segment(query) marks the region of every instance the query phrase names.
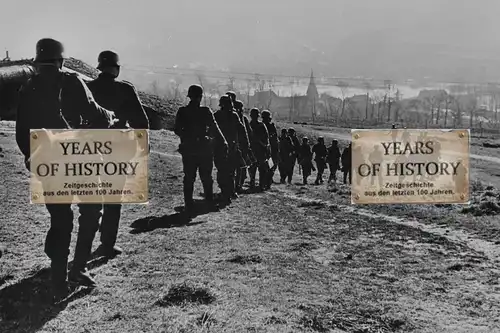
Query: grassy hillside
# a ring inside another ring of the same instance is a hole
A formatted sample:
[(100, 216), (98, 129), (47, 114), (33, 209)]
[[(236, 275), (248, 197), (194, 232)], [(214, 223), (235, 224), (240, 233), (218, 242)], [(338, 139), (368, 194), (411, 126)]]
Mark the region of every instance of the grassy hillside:
[[(1, 168), (5, 171), (0, 180), (7, 186), (1, 188), (0, 242), (8, 247), (0, 262), (0, 332), (200, 332), (281, 332), (366, 332), (450, 332), (475, 333), (500, 331), (498, 248), (472, 232), (456, 237), (457, 229), (471, 231), (468, 225), (492, 235), (499, 230), (497, 215), (487, 219), (462, 213), (458, 207), (415, 207), (418, 222), (390, 207), (380, 215), (381, 209), (358, 209), (349, 205), (349, 186), (301, 186), (298, 173), (292, 185), (276, 185), (268, 193), (247, 193), (220, 212), (206, 213), (198, 200), (200, 215), (189, 221), (177, 212), (182, 203), (182, 167), (179, 155), (174, 154), (179, 139), (169, 131), (152, 131), (149, 181), (151, 198), (148, 205), (128, 205), (124, 207), (118, 242), (125, 250), (124, 255), (108, 261), (95, 256), (90, 266), (99, 286), (94, 290), (79, 289), (69, 298), (58, 304), (51, 303), (47, 288), (49, 262), (42, 250), (49, 217), (44, 206), (28, 204), (28, 177), (15, 143), (11, 124), (0, 124)], [(201, 185), (197, 181), (195, 193), (201, 192)], [(75, 242), (75, 226), (72, 248)]]

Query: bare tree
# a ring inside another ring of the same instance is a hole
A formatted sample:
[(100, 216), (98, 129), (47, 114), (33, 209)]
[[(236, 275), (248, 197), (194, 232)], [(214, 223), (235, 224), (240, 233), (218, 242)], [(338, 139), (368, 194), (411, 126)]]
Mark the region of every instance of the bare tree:
[(157, 79), (155, 79), (151, 84), (150, 89), (152, 94), (158, 96), (160, 96), (160, 92), (159, 83)]
[(254, 86), (253, 81), (252, 79), (248, 79), (246, 80), (246, 84), (247, 102), (247, 107), (250, 107), (250, 94), (253, 87)]
[(348, 82), (340, 81), (337, 83), (337, 87), (339, 87), (341, 92), (342, 98), (341, 111), (340, 118), (343, 118), (344, 116), (345, 111), (347, 103), (348, 103), (347, 98), (347, 97), (349, 86)]
[(448, 127), (447, 126), (448, 118), (449, 111), (451, 106), (454, 102), (454, 97), (451, 95), (447, 93), (446, 93), (444, 101), (445, 112), (444, 117), (444, 128)]
[(372, 89), (371, 85), (368, 81), (364, 83), (364, 84), (366, 91), (366, 98), (365, 115), (365, 120), (368, 120), (369, 118), (369, 114), (370, 96), (370, 92)]
[(176, 100), (179, 98), (179, 94), (180, 94), (179, 88), (183, 81), (182, 77), (178, 75), (171, 81), (171, 82), (173, 90), (173, 99)]
[(200, 85), (203, 89), (204, 103), (206, 107), (207, 105), (207, 98), (205, 86), (206, 86), (206, 78), (203, 72), (199, 71), (196, 71), (195, 74), (197, 78)]
[[(376, 119), (378, 123), (379, 122), (381, 118), (380, 108), (382, 104), (384, 97), (380, 92), (374, 91), (371, 96), (372, 113), (371, 118)], [(375, 115), (375, 106), (377, 107), (377, 111)]]
[(399, 121), (400, 114), (399, 113), (401, 108), (401, 104), (402, 94), (399, 89), (398, 90), (397, 88), (394, 103), (395, 101), (395, 106), (394, 121), (397, 122)]
[(271, 105), (273, 97), (273, 91), (275, 79), (273, 78), (268, 80), (269, 94), (269, 95), (267, 106), (268, 111), (271, 107)]
[(231, 91), (235, 91), (235, 77), (231, 76), (228, 79), (228, 89)]

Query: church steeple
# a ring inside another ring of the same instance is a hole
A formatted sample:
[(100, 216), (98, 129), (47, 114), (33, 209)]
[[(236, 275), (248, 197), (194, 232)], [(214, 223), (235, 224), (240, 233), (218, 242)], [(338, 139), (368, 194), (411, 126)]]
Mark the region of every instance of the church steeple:
[(311, 71), (311, 75), (309, 85), (306, 92), (308, 105), (311, 105), (311, 112), (313, 123), (315, 120), (315, 116), (318, 115), (317, 112), (316, 104), (318, 103), (319, 99), (319, 95), (315, 82), (312, 68)]
[(319, 95), (315, 82), (312, 68), (311, 70), (311, 73), (309, 85), (307, 89), (306, 95), (307, 95), (309, 99), (316, 100), (318, 100), (319, 96)]

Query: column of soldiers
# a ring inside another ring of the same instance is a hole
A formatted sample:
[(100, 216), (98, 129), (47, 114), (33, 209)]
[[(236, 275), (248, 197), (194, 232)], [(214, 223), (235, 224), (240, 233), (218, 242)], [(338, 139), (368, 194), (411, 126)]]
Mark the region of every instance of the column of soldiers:
[[(189, 104), (180, 108), (176, 116), (174, 132), (182, 139), (178, 150), (182, 155), (185, 211), (189, 214), (196, 213), (193, 197), (194, 183), (198, 172), (203, 184), (205, 200), (213, 211), (229, 204), (242, 193), (245, 179), (249, 177), (250, 189), (264, 191), (271, 187), (275, 171), (279, 168), (281, 183), (291, 183), (296, 162), (303, 173), (303, 179), (305, 184), (313, 166), (312, 161), (314, 153), (318, 172), (316, 183), (321, 185), (326, 164), (330, 166), (330, 180), (337, 180), (335, 175), (341, 160), (344, 173), (344, 183), (350, 175), (350, 146), (340, 155), (336, 140), (327, 150), (321, 138), (311, 151), (307, 137), (300, 143), (293, 128), (282, 130), (280, 138), (268, 110), (261, 111), (255, 107), (250, 112), (250, 122), (243, 112), (243, 103), (237, 99), (233, 91), (220, 98), (219, 110), (214, 113), (207, 107), (201, 106), (203, 87), (194, 84), (188, 89)], [(59, 129), (99, 129), (120, 128), (149, 129), (149, 121), (134, 86), (129, 82), (118, 80), (120, 65), (118, 54), (109, 50), (99, 53), (97, 69), (101, 72), (97, 79), (86, 84), (78, 75), (62, 70), (65, 58), (63, 44), (55, 39), (45, 38), (37, 41), (35, 62), (36, 74), (21, 88), (16, 123), (16, 140), (19, 148), (24, 157), (25, 167), (30, 171), (30, 130), (42, 128)], [(51, 280), (56, 298), (69, 294), (72, 285), (97, 286), (86, 267), (91, 255), (92, 246), (96, 233), (100, 231), (100, 245), (97, 252), (108, 259), (124, 252), (116, 245), (121, 211), (121, 204), (79, 204), (79, 226), (72, 268), (68, 271), (68, 260), (74, 220), (71, 204), (46, 204), (50, 217), (50, 226), (45, 243), (45, 252), (51, 260)], [(221, 192), (216, 201), (213, 189), (212, 171), (215, 164), (217, 180)], [(256, 187), (256, 174), (259, 170), (259, 185)], [(0, 256), (5, 250), (0, 246)]]
[[(18, 146), (24, 157), (25, 167), (30, 171), (30, 130), (43, 128), (52, 129), (98, 129), (121, 128), (149, 129), (149, 121), (134, 87), (131, 83), (118, 80), (120, 65), (118, 55), (111, 51), (104, 51), (99, 54), (97, 67), (101, 72), (99, 77), (89, 83), (85, 83), (77, 74), (68, 73), (62, 69), (65, 60), (63, 43), (53, 39), (45, 38), (37, 42), (34, 62), (36, 74), (21, 88), (16, 123), (16, 139)], [(45, 204), (50, 216), (50, 228), (47, 234), (45, 244), (45, 252), (51, 260), (51, 280), (55, 298), (66, 297), (74, 285), (95, 287), (96, 283), (85, 268), (91, 256), (92, 246), (96, 233), (100, 231), (100, 245), (97, 251), (100, 255), (110, 258), (122, 253), (122, 249), (116, 245), (121, 209), (121, 205), (93, 204), (79, 204), (78, 232), (72, 267), (68, 273), (68, 261), (74, 216), (71, 204)]]
[[(350, 173), (351, 165), (350, 145), (340, 153), (337, 139), (333, 141), (330, 147), (326, 146), (323, 137), (318, 138), (318, 142), (311, 148), (308, 137), (303, 137), (301, 144), (293, 128), (282, 129), (279, 138), (277, 129), (268, 110), (261, 111), (257, 108), (250, 109), (250, 121), (243, 113), (244, 103), (236, 99), (236, 95), (232, 90), (219, 98), (219, 111), (213, 112), (207, 107), (200, 106), (204, 89), (198, 85), (191, 85), (188, 90), (189, 104), (180, 108), (176, 116), (175, 125), (175, 132), (182, 140), (178, 150), (182, 154), (184, 169), (184, 190), (185, 212), (189, 215), (197, 214), (193, 199), (193, 187), (198, 169), (205, 193), (205, 197), (211, 208), (216, 209), (228, 205), (243, 192), (243, 186), (248, 173), (250, 191), (265, 191), (271, 188), (275, 172), (279, 167), (280, 183), (291, 184), (296, 163), (303, 178), (303, 184), (307, 184), (312, 171), (318, 170), (315, 185), (324, 184), (323, 174), (329, 166), (330, 172), (328, 183), (337, 181), (336, 173), (340, 170), (344, 173), (343, 181), (347, 185), (347, 178), (351, 179)], [(217, 171), (217, 182), (221, 191), (216, 201), (214, 198), (212, 183), (212, 171), (214, 163)], [(256, 182), (257, 170), (259, 175), (258, 187)]]

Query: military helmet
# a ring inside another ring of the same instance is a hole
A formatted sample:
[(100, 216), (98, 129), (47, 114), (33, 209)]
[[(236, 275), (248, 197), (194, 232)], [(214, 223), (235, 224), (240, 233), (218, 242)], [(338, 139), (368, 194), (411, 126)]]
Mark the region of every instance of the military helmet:
[(226, 95), (230, 97), (232, 101), (236, 101), (236, 97), (237, 97), (235, 92), (231, 91), (227, 91), (229, 92), (226, 92)]
[(338, 140), (334, 139), (332, 142), (332, 144), (338, 144)]
[(295, 129), (291, 127), (291, 128), (288, 129), (288, 132), (295, 133)]
[(237, 100), (232, 104), (234, 104), (234, 108), (238, 110), (242, 110), (244, 105), (242, 101), (238, 100)]
[(260, 111), (258, 108), (252, 108), (250, 112), (250, 116), (253, 117), (259, 117), (261, 112)]
[(233, 105), (230, 97), (226, 95), (222, 95), (224, 96), (221, 96), (219, 102), (221, 106), (227, 106), (232, 107)]
[(324, 141), (324, 137), (323, 136), (319, 136), (318, 139), (318, 141)]
[(192, 98), (197, 98), (203, 96), (203, 89), (200, 85), (194, 84), (196, 85), (192, 85), (188, 88), (188, 92), (187, 97)]
[(269, 119), (271, 118), (271, 114), (269, 110), (264, 110), (263, 112), (262, 110), (261, 116), (262, 114), (262, 118), (266, 118)]
[(302, 139), (302, 141), (308, 141), (308, 137), (304, 136)]
[(97, 69), (101, 69), (107, 67), (119, 67), (120, 65), (119, 58), (118, 54), (112, 51), (108, 50), (101, 52), (98, 57), (98, 64)]
[(38, 41), (36, 45), (36, 56), (34, 60), (37, 63), (51, 62), (51, 61), (64, 59), (64, 48), (62, 43), (56, 40), (49, 38), (43, 38)]

